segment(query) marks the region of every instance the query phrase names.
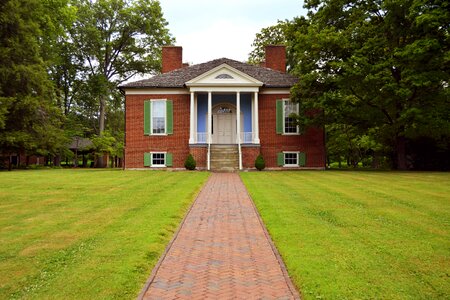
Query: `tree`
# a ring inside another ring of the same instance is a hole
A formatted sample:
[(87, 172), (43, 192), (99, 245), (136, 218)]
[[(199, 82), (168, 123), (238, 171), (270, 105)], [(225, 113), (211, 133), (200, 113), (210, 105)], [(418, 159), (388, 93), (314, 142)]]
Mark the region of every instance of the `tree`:
[(286, 34), (285, 32), (288, 27), (288, 21), (278, 21), (277, 25), (267, 27), (262, 29), (261, 32), (257, 33), (255, 38), (252, 44), (253, 50), (249, 54), (248, 63), (257, 65), (265, 61), (265, 47), (268, 45), (286, 45)]
[(101, 135), (105, 129), (105, 116), (107, 103), (113, 90), (121, 83), (139, 73), (153, 73), (160, 70), (161, 46), (174, 42), (166, 28), (167, 24), (164, 18), (158, 1), (148, 0), (129, 1), (125, 0), (80, 0), (73, 3), (77, 8), (77, 20), (70, 32), (71, 37), (80, 58), (86, 64), (88, 71), (88, 80), (95, 83), (96, 89), (92, 91), (92, 96), (98, 99), (99, 110), (98, 117), (98, 134)]
[(0, 145), (3, 155), (9, 156), (14, 153), (49, 154), (55, 152), (55, 148), (64, 142), (62, 136), (60, 128), (61, 116), (52, 103), (53, 89), (47, 74), (47, 62), (43, 56), (43, 45), (46, 41), (50, 42), (58, 36), (59, 26), (55, 17), (59, 15), (60, 8), (64, 6), (64, 1), (52, 1), (53, 5), (51, 13), (48, 7), (49, 1), (27, 0), (10, 0), (1, 2), (0, 9)]
[[(306, 0), (305, 7), (309, 9), (308, 21), (295, 28), (296, 34), (288, 38), (288, 48), (292, 52), (290, 56), (294, 60), (293, 71), (301, 80), (294, 88), (294, 98), (300, 103), (301, 111), (299, 122), (306, 126), (312, 125), (343, 124), (357, 128), (361, 132), (371, 132), (375, 143), (388, 146), (391, 151), (395, 167), (399, 169), (407, 169), (407, 145), (409, 141), (422, 136), (434, 137), (441, 140), (443, 136), (450, 137), (450, 111), (448, 85), (449, 63), (449, 4), (445, 1), (404, 0), (394, 1), (356, 1), (340, 0), (328, 1)], [(317, 114), (303, 114), (312, 110), (322, 112)]]

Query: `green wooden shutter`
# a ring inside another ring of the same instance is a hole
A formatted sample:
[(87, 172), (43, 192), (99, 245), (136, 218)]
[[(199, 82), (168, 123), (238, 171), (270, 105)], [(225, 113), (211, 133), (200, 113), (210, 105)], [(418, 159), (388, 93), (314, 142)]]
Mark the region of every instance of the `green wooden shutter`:
[(299, 166), (305, 166), (306, 164), (306, 153), (300, 152), (298, 155), (298, 160)]
[(150, 167), (151, 163), (151, 153), (144, 153), (144, 167)]
[(277, 101), (276, 99), (276, 133), (279, 134), (283, 134), (284, 121), (283, 118), (283, 100), (278, 99)]
[(173, 134), (173, 101), (171, 100), (167, 100), (166, 103), (166, 133), (169, 134)]
[(145, 101), (144, 102), (144, 135), (150, 135), (150, 131), (151, 113), (151, 101), (147, 100)]
[(173, 161), (172, 154), (170, 153), (166, 153), (166, 163), (165, 163), (167, 167), (171, 167), (173, 165)]
[(280, 152), (282, 153), (277, 153), (277, 165), (279, 166), (283, 166), (284, 164), (284, 153)]

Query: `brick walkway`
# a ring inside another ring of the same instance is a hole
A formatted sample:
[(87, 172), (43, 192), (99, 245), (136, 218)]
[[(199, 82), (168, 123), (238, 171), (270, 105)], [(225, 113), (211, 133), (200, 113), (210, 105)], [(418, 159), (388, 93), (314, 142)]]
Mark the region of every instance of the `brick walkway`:
[(274, 251), (252, 203), (242, 182), (237, 173), (213, 173), (199, 195), (163, 260), (156, 266), (139, 299), (271, 299), (298, 299), (299, 297), (283, 268), (283, 264)]

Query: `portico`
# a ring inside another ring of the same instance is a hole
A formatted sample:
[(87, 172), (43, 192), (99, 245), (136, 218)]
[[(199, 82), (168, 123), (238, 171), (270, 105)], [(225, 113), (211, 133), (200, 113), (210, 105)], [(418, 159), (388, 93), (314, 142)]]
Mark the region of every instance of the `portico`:
[(259, 144), (258, 96), (259, 88), (263, 85), (261, 82), (225, 64), (223, 64), (186, 83), (190, 93), (190, 134), (189, 143), (192, 144), (252, 144)]

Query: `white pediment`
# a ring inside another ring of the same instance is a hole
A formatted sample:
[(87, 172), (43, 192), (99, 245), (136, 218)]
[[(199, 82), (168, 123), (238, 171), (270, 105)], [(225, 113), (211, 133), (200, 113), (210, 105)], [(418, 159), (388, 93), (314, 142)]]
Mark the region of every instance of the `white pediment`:
[(248, 75), (226, 64), (222, 64), (202, 74), (191, 80), (186, 82), (187, 87), (211, 86), (218, 87), (236, 86), (247, 87), (258, 87), (263, 85), (263, 83)]

